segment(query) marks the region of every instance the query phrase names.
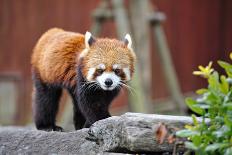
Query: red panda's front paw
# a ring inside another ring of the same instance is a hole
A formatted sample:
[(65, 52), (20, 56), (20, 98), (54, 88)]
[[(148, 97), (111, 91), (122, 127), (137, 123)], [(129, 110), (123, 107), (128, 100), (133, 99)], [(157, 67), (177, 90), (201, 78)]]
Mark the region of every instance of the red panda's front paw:
[(62, 127), (58, 126), (54, 126), (53, 129), (53, 131), (57, 131), (62, 132), (64, 131)]

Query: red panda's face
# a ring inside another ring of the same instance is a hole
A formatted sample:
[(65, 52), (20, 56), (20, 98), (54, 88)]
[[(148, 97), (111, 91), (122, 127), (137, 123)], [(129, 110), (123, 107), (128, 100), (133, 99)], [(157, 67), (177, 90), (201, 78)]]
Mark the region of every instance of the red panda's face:
[(134, 71), (135, 55), (131, 48), (128, 44), (130, 40), (126, 42), (127, 43), (118, 40), (105, 38), (107, 39), (103, 39), (91, 40), (95, 42), (88, 42), (85, 50), (80, 55), (83, 59), (83, 66), (82, 71), (83, 75), (88, 82), (92, 82), (96, 84), (101, 88), (105, 90), (111, 90), (119, 88), (127, 82), (130, 81)]

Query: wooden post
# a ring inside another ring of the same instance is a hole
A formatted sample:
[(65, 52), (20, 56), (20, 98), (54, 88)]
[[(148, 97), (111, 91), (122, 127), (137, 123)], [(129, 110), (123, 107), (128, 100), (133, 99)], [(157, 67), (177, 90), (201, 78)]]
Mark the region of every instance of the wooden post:
[(102, 24), (107, 20), (113, 19), (112, 11), (110, 10), (108, 5), (109, 5), (107, 0), (102, 0), (98, 8), (93, 11), (92, 16), (94, 22), (93, 23), (91, 27), (91, 33), (96, 36), (98, 36), (100, 34), (101, 30)]
[[(131, 85), (135, 90), (136, 94), (132, 95), (133, 94), (129, 95), (130, 108), (131, 106), (132, 111), (139, 112), (148, 112), (149, 107), (145, 105), (149, 103), (145, 100), (145, 94), (141, 81), (139, 74), (140, 74), (138, 66), (136, 65), (135, 73), (133, 79), (131, 83)], [(127, 33), (131, 34), (129, 20), (122, 0), (112, 0), (113, 10), (114, 18), (116, 25), (117, 29), (118, 37), (123, 39), (124, 37)]]
[(181, 114), (183, 114), (186, 108), (185, 104), (184, 103), (183, 97), (181, 93), (181, 90), (179, 86), (179, 82), (178, 82), (176, 73), (174, 68), (174, 64), (172, 62), (169, 47), (168, 49), (167, 39), (166, 39), (164, 31), (161, 25), (161, 20), (162, 22), (165, 18), (164, 14), (157, 12), (156, 12), (150, 16), (149, 19), (151, 24), (153, 28), (153, 33), (156, 43), (157, 51), (161, 60), (162, 65), (169, 91), (172, 97), (175, 102), (178, 109)]
[(140, 73), (139, 75), (138, 75), (142, 82), (142, 88), (144, 96), (145, 99), (144, 103), (146, 107), (147, 112), (149, 112), (153, 113), (155, 111), (150, 107), (151, 99), (151, 72), (150, 51), (150, 45), (149, 24), (147, 21), (147, 16), (149, 12), (149, 1), (147, 0), (130, 0), (130, 9), (131, 21), (132, 25), (131, 26), (133, 31), (135, 44), (134, 42), (135, 51), (137, 56), (138, 66)]

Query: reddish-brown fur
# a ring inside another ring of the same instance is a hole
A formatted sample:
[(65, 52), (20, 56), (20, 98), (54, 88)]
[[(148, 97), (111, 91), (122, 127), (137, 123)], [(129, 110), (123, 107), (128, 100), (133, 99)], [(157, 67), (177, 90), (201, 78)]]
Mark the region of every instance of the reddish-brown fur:
[(75, 84), (76, 68), (76, 59), (80, 52), (85, 48), (84, 41), (84, 35), (77, 33), (64, 31), (63, 29), (53, 28), (44, 33), (36, 45), (33, 53), (31, 62), (34, 69), (39, 75), (41, 80), (46, 83), (69, 83), (71, 86)]

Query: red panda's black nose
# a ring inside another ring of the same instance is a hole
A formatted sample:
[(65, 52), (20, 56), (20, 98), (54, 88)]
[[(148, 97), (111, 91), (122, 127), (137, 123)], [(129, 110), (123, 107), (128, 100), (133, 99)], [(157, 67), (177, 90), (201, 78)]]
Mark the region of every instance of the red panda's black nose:
[(108, 77), (105, 81), (105, 85), (108, 87), (110, 87), (113, 83), (113, 81), (109, 78)]

